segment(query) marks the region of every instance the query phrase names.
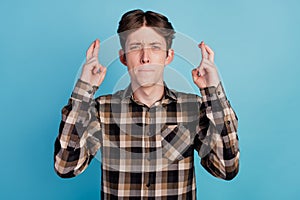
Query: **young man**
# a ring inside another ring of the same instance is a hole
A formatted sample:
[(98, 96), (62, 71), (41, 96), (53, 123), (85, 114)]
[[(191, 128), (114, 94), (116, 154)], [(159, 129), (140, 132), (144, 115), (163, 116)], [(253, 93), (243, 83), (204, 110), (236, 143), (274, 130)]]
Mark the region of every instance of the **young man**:
[(196, 199), (194, 164), (194, 149), (198, 152), (203, 167), (214, 176), (227, 180), (234, 178), (238, 172), (239, 164), (239, 152), (237, 132), (237, 118), (226, 97), (214, 61), (214, 53), (203, 41), (199, 44), (202, 54), (202, 60), (199, 67), (192, 71), (193, 82), (198, 86), (202, 97), (194, 94), (188, 94), (169, 89), (163, 79), (164, 67), (173, 61), (174, 53), (170, 46), (175, 33), (171, 24), (165, 16), (149, 11), (133, 10), (124, 14), (119, 24), (118, 32), (122, 48), (119, 52), (121, 62), (127, 67), (132, 82), (127, 88), (110, 95), (100, 96), (94, 99), (94, 94), (105, 78), (106, 70), (98, 61), (98, 54), (100, 47), (100, 40), (95, 40), (88, 49), (86, 53), (86, 61), (80, 78), (77, 82), (68, 104), (63, 108), (59, 134), (55, 143), (55, 169), (58, 175), (65, 178), (76, 176), (84, 171), (99, 149), (102, 153), (102, 177), (101, 198), (108, 199)]

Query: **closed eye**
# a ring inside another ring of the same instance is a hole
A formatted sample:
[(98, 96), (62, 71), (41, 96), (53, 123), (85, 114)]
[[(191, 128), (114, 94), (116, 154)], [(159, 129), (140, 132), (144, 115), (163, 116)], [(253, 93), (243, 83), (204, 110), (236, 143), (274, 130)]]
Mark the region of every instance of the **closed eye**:
[(150, 47), (154, 50), (161, 50), (161, 46), (157, 45), (153, 45)]
[(141, 46), (139, 45), (132, 45), (131, 47), (130, 45), (130, 50), (134, 50), (141, 49)]

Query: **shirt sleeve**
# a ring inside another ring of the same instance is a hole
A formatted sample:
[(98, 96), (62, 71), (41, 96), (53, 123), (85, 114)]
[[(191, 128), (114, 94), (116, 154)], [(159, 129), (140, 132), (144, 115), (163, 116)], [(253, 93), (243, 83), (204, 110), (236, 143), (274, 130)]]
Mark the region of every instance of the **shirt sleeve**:
[(201, 89), (200, 90), (202, 97), (199, 97), (200, 114), (199, 121), (199, 127), (197, 131), (197, 136), (195, 140), (195, 145), (201, 159), (201, 165), (212, 175), (222, 179), (229, 180), (233, 179), (237, 175), (239, 168), (239, 148), (237, 131), (238, 125), (238, 119), (226, 96), (221, 81), (217, 87), (209, 87)]
[(54, 155), (54, 167), (57, 174), (61, 177), (66, 178), (73, 177), (83, 172), (97, 152), (101, 145), (101, 130), (99, 114), (99, 106), (98, 101), (94, 100), (93, 97), (98, 87), (89, 85), (89, 84), (79, 79), (77, 82), (67, 105), (62, 108), (62, 118), (60, 124), (58, 137), (56, 137)]

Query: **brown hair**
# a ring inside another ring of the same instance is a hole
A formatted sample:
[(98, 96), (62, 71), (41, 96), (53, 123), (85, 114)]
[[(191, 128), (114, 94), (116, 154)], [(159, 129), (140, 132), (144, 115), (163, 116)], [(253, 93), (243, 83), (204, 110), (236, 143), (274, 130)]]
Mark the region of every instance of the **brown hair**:
[(142, 27), (144, 26), (151, 27), (159, 34), (163, 37), (164, 37), (167, 45), (167, 50), (171, 48), (172, 42), (175, 33), (174, 29), (166, 16), (163, 15), (152, 11), (147, 11), (145, 12), (139, 9), (135, 9), (137, 10), (132, 10), (125, 13), (120, 20), (118, 30), (117, 30), (122, 48), (125, 49), (125, 45), (128, 35), (137, 29)]

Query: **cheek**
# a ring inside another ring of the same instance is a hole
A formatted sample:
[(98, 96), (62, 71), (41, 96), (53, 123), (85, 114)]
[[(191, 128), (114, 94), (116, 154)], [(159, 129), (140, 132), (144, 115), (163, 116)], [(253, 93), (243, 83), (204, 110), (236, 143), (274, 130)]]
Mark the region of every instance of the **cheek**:
[(139, 64), (139, 59), (138, 55), (134, 54), (127, 54), (126, 57), (126, 61), (128, 65), (133, 66), (137, 64), (138, 62)]
[(153, 55), (153, 59), (152, 60), (157, 62), (160, 63), (164, 63), (166, 61), (166, 57), (167, 58), (165, 53), (161, 53), (159, 54)]

